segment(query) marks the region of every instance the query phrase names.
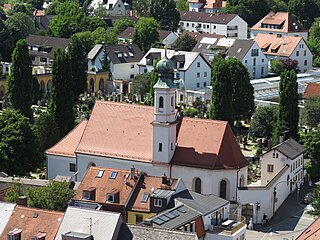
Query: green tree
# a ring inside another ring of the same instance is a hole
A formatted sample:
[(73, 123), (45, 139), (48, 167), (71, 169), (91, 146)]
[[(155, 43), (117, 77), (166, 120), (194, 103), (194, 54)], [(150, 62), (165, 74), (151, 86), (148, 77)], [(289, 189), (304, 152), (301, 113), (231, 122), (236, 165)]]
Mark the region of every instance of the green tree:
[(254, 25), (255, 24), (271, 10), (267, 2), (267, 0), (228, 0), (227, 3), (226, 7), (223, 11), (226, 13), (232, 13), (237, 14), (241, 17), (247, 22), (250, 27)]
[(135, 0), (137, 1), (133, 1), (133, 9), (136, 15), (140, 17), (148, 17), (149, 15), (151, 5), (151, 1), (153, 0)]
[(251, 126), (255, 133), (262, 134), (268, 139), (271, 137), (277, 114), (277, 106), (272, 105), (274, 106), (265, 106), (257, 107), (257, 108), (253, 116), (253, 118), (251, 122)]
[(30, 4), (33, 8), (38, 9), (43, 9), (43, 6), (44, 0), (27, 0), (27, 3)]
[(32, 118), (33, 114), (31, 108), (33, 97), (32, 77), (31, 62), (28, 51), (28, 46), (26, 40), (19, 40), (16, 45), (16, 47), (13, 53), (12, 60), (11, 72), (9, 76), (8, 83), (9, 100), (13, 108), (21, 112), (25, 117)]
[(0, 117), (0, 171), (5, 172), (10, 175), (16, 175), (20, 176), (28, 174), (29, 172), (33, 170), (41, 164), (40, 156), (38, 149), (38, 143), (34, 133), (32, 131), (27, 118), (18, 112), (14, 110), (5, 110)]
[(100, 18), (107, 17), (108, 15), (108, 13), (106, 9), (103, 5), (104, 4), (99, 4), (97, 8), (95, 8), (93, 12), (95, 16), (99, 17)]
[(62, 3), (58, 0), (53, 0), (51, 3), (45, 10), (46, 15), (57, 15), (56, 8)]
[(314, 209), (309, 212), (309, 213), (314, 216), (318, 216), (319, 218), (320, 214), (320, 187), (318, 186), (314, 189), (313, 194), (313, 198), (311, 200), (311, 204), (313, 208)]
[(297, 76), (294, 70), (284, 71), (281, 75), (279, 93), (279, 105), (276, 125), (274, 129), (273, 138), (273, 144), (276, 145), (279, 143), (279, 139), (280, 135), (285, 134), (286, 139), (291, 137), (298, 141), (298, 126), (299, 118), (298, 95), (298, 91)]
[(177, 10), (182, 11), (189, 11), (189, 4), (187, 0), (178, 0), (176, 6)]
[(11, 184), (9, 186), (5, 192), (4, 200), (5, 202), (18, 203), (19, 197), (23, 195), (25, 188), (22, 184), (20, 180), (16, 179), (18, 180), (13, 179)]
[(134, 31), (134, 35), (133, 42), (137, 44), (143, 52), (147, 52), (155, 42), (159, 41), (159, 33), (158, 31), (160, 26), (159, 25), (153, 18), (149, 18), (141, 17), (136, 25), (135, 24)]
[(316, 127), (320, 122), (320, 98), (318, 97), (311, 97), (305, 100), (304, 108), (302, 110), (302, 117), (306, 125), (312, 128)]
[(100, 27), (93, 31), (92, 33), (92, 37), (94, 41), (97, 44), (101, 44), (103, 41), (105, 44), (112, 45), (117, 44), (118, 40), (117, 41), (117, 37), (114, 33), (114, 32), (101, 27)]
[(29, 16), (25, 13), (21, 12), (17, 12), (7, 19), (5, 22), (6, 27), (14, 40), (14, 42), (16, 42), (20, 39), (25, 38), (30, 34), (34, 33), (35, 31), (34, 23), (31, 18), (30, 16)]
[(229, 58), (227, 62), (231, 79), (233, 90), (233, 119), (239, 121), (245, 119), (251, 118), (255, 108), (254, 99), (254, 91), (252, 86), (250, 82), (250, 78), (249, 73), (245, 65), (243, 65), (241, 61), (235, 58)]
[(68, 51), (70, 55), (70, 63), (71, 81), (73, 85), (72, 88), (75, 101), (77, 101), (78, 98), (80, 94), (84, 93), (87, 89), (87, 71), (86, 73), (87, 67), (87, 50), (81, 39), (76, 36), (78, 35), (74, 35), (71, 37), (71, 41), (69, 45)]
[(320, 15), (320, 4), (318, 0), (289, 0), (288, 3), (288, 10), (291, 14), (295, 15), (300, 22), (303, 23), (306, 28), (309, 28), (312, 24), (315, 18), (319, 17)]
[(35, 104), (37, 104), (39, 99), (39, 92), (40, 86), (38, 81), (36, 77), (34, 75), (32, 78), (32, 89), (33, 99), (32, 103)]
[(149, 73), (145, 73), (137, 75), (134, 79), (132, 83), (132, 91), (134, 94), (138, 94), (142, 96), (142, 97), (146, 96), (146, 93), (148, 93), (150, 89), (150, 85), (152, 78), (153, 77), (151, 72), (147, 72)]
[(78, 39), (85, 48), (85, 52), (87, 53), (91, 52), (90, 51), (94, 46), (95, 42), (93, 38), (93, 34), (89, 31), (84, 31), (86, 32), (80, 32), (73, 35), (72, 34), (71, 40), (74, 37)]
[(231, 126), (233, 126), (233, 120), (234, 122), (233, 113), (233, 102), (232, 98), (233, 92), (233, 84), (229, 70), (228, 64), (224, 59), (220, 57), (216, 57), (213, 63), (212, 86), (212, 97), (209, 109), (209, 118), (211, 119), (228, 121)]
[(52, 69), (52, 84), (50, 100), (49, 106), (49, 110), (53, 114), (58, 126), (59, 130), (60, 138), (64, 137), (69, 131), (73, 129), (75, 121), (73, 106), (74, 101), (73, 96), (72, 85), (73, 87), (72, 79), (70, 71), (70, 56), (65, 52), (61, 49), (57, 49), (57, 50), (54, 54)]
[(36, 136), (39, 141), (39, 150), (42, 154), (46, 150), (53, 146), (59, 139), (59, 129), (53, 115), (51, 113), (47, 112), (42, 112), (38, 118), (36, 118), (34, 126), (34, 131)]
[(14, 48), (14, 40), (6, 26), (4, 21), (0, 19), (0, 59), (4, 61), (11, 62), (11, 55)]
[(85, 22), (84, 29), (83, 27), (82, 31), (86, 30), (89, 31), (93, 31), (97, 29), (98, 28), (106, 28), (107, 26), (104, 20), (98, 17), (94, 16), (90, 17), (86, 17)]
[(17, 3), (13, 5), (12, 9), (8, 11), (8, 15), (10, 15), (10, 16), (14, 14), (14, 13), (21, 12), (27, 14), (28, 16), (32, 16), (33, 9), (32, 5), (23, 3)]
[(267, 3), (270, 9), (275, 12), (287, 12), (287, 4), (282, 0), (267, 0)]
[(173, 48), (180, 51), (187, 51), (191, 52), (193, 48), (194, 48), (197, 43), (197, 40), (195, 38), (188, 34), (183, 34), (181, 35), (180, 35), (173, 45)]
[(135, 22), (130, 19), (125, 17), (123, 17), (118, 20), (114, 21), (113, 27), (113, 31), (116, 36), (117, 36), (123, 32), (123, 31), (129, 27), (134, 27)]
[(304, 145), (306, 149), (306, 156), (311, 159), (311, 161), (317, 165), (320, 165), (320, 124), (318, 124), (318, 125), (315, 129), (311, 130), (306, 134), (304, 135), (302, 139), (303, 139)]
[(310, 35), (308, 40), (307, 43), (309, 48), (313, 55), (313, 65), (317, 67), (320, 67), (320, 18), (316, 18), (311, 27), (309, 31)]

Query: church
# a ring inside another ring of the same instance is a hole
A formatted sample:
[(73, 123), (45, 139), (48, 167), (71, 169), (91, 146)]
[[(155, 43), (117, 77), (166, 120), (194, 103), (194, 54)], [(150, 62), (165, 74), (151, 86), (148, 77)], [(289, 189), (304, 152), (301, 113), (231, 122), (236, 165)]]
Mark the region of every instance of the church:
[(92, 166), (128, 170), (133, 166), (138, 171), (143, 171), (150, 175), (159, 176), (165, 175), (171, 178), (182, 178), (187, 188), (196, 192), (204, 194), (214, 194), (230, 201), (237, 201), (237, 186), (246, 186), (247, 182), (248, 164), (242, 153), (231, 128), (226, 121), (221, 121), (181, 117), (176, 109), (176, 89), (173, 79), (174, 63), (166, 57), (159, 61), (156, 67), (159, 74), (158, 82), (154, 86), (154, 106), (150, 106), (104, 101), (97, 101), (88, 121), (83, 121), (55, 145), (46, 151), (47, 179), (54, 179), (57, 175), (70, 176), (75, 181), (81, 181), (85, 174), (88, 167)]

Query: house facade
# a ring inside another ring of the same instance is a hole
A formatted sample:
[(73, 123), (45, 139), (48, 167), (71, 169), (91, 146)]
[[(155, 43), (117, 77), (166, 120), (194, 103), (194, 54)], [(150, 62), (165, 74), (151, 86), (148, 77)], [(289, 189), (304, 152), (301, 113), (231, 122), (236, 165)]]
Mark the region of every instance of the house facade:
[(275, 35), (279, 34), (282, 36), (299, 36), (306, 40), (308, 39), (308, 30), (306, 30), (302, 24), (293, 16), (288, 13), (290, 12), (270, 12), (264, 17), (255, 25), (250, 29), (251, 38), (255, 38), (259, 33), (262, 34), (275, 34)]
[(222, 10), (221, 9), (225, 7), (227, 2), (226, 0), (190, 0), (188, 1), (189, 5), (189, 11), (201, 12), (212, 13), (218, 13)]
[(94, 8), (92, 9), (97, 9), (98, 7), (102, 7), (106, 9), (106, 11), (107, 15), (114, 16), (129, 16), (130, 10), (130, 5), (124, 0), (110, 0), (106, 1), (100, 0), (95, 0), (90, 3), (90, 7)]
[(248, 29), (247, 24), (242, 18), (235, 14), (210, 14), (202, 12), (186, 11), (180, 11), (180, 26), (178, 30), (179, 33), (186, 32), (197, 32), (215, 34), (223, 35), (230, 38), (247, 39), (247, 33)]
[(154, 64), (158, 58), (164, 58), (166, 53), (170, 60), (174, 63), (174, 73), (175, 83), (181, 88), (192, 90), (199, 89), (211, 85), (211, 66), (207, 60), (199, 53), (195, 52), (180, 51), (160, 49), (156, 48), (151, 48), (144, 56), (139, 63), (139, 72), (140, 74), (153, 71), (154, 67)]
[(290, 36), (286, 36), (270, 34), (259, 34), (255, 37), (255, 41), (269, 60), (269, 62), (274, 59), (287, 59), (296, 60), (298, 63), (298, 72), (306, 72), (312, 68), (313, 60), (313, 56), (305, 41), (302, 37)]
[[(74, 171), (66, 175), (73, 176), (75, 181), (81, 181), (90, 165), (119, 169), (127, 169), (132, 166), (153, 176), (160, 176), (164, 174), (170, 178), (181, 178), (188, 189), (205, 194), (215, 194), (225, 199), (236, 201), (237, 197), (236, 187), (240, 184), (245, 186), (247, 179), (247, 161), (242, 154), (230, 127), (227, 122), (201, 119), (181, 118), (177, 113), (175, 100), (176, 88), (172, 78), (174, 70), (174, 63), (166, 57), (157, 64), (159, 79), (154, 86), (155, 96), (155, 107), (104, 101), (97, 101), (95, 105), (89, 121), (81, 124), (86, 125), (81, 135), (81, 126), (76, 127), (74, 132), (80, 133), (81, 137), (72, 132), (54, 146), (46, 151), (47, 165), (47, 178), (51, 179), (68, 171), (70, 164), (76, 164)], [(57, 160), (56, 156), (61, 157), (65, 154), (68, 158)]]

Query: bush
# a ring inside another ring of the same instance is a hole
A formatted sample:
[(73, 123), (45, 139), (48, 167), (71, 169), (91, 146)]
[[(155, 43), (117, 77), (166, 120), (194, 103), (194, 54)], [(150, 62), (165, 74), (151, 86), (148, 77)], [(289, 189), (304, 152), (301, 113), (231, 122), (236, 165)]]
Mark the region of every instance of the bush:
[(194, 108), (187, 108), (183, 110), (183, 116), (189, 117), (193, 118), (191, 117), (195, 117), (198, 113), (198, 110)]

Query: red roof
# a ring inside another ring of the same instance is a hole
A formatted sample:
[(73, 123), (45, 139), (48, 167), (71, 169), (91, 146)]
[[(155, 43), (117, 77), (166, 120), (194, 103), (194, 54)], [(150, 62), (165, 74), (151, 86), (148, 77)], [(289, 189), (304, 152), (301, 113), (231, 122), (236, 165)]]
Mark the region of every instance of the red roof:
[[(154, 119), (154, 108), (148, 106), (120, 103), (105, 101), (97, 101), (83, 134), (79, 134), (73, 138), (69, 135), (68, 139), (75, 139), (78, 137), (79, 144), (76, 149), (76, 153), (80, 153), (146, 162), (152, 162), (153, 158), (153, 130), (152, 123)], [(171, 163), (178, 165), (210, 169), (237, 168), (246, 166), (247, 162), (242, 154), (232, 131), (227, 122), (201, 119), (181, 118), (177, 133), (177, 147)], [(55, 145), (55, 152), (61, 152), (65, 151), (66, 141), (62, 141)], [(52, 154), (49, 149), (46, 154)], [(70, 133), (70, 135), (76, 135), (76, 133)]]
[(54, 239), (60, 225), (62, 219), (65, 213), (32, 208), (25, 207), (21, 206), (16, 206), (13, 212), (0, 237), (0, 240), (7, 240), (7, 234), (14, 229), (18, 229), (22, 230), (21, 235), (23, 239), (30, 239), (34, 236), (40, 233), (46, 233), (45, 239)]
[(298, 236), (296, 240), (319, 240), (320, 238), (320, 218), (318, 218), (306, 229)]
[(320, 97), (320, 83), (308, 83), (308, 84), (304, 93), (304, 98), (315, 97)]

